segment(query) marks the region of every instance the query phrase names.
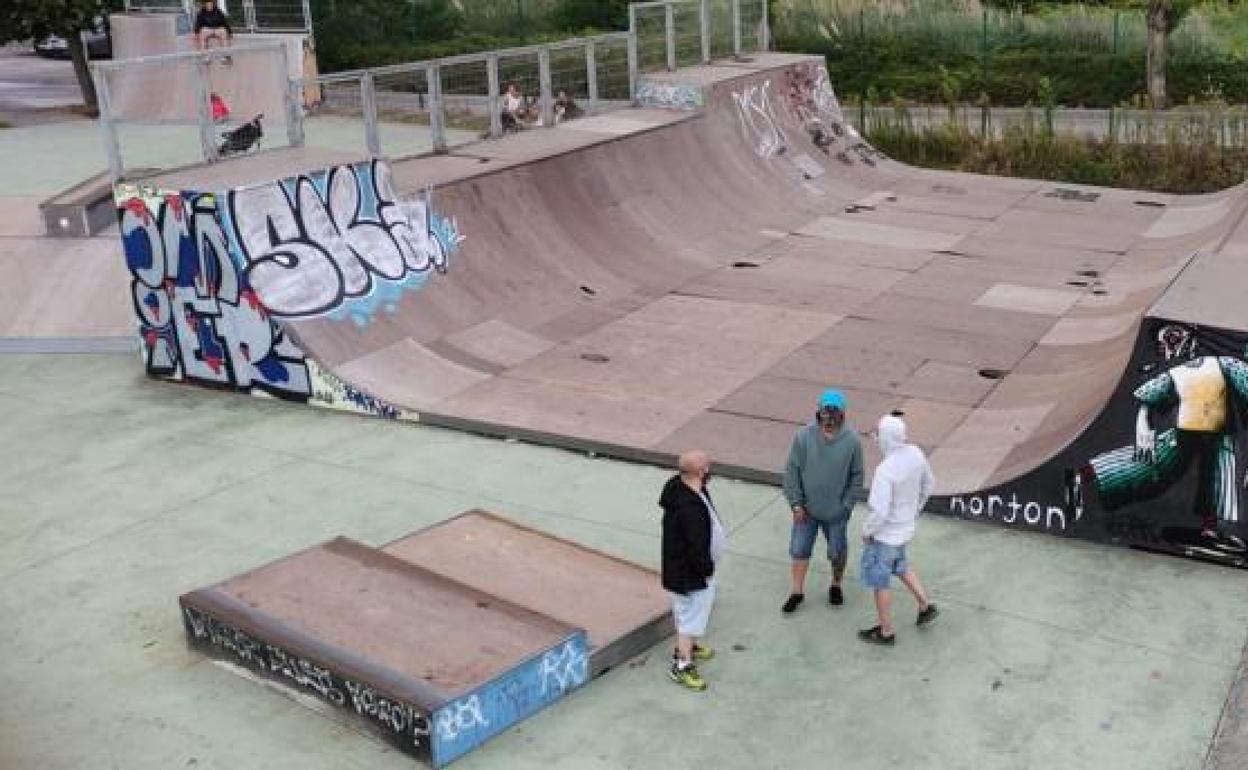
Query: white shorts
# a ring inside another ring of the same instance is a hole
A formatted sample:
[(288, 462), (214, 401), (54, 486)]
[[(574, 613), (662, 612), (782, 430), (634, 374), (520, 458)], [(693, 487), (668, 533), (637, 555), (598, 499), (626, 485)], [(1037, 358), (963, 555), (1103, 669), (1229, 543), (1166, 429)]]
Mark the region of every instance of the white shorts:
[(704, 635), (708, 624), (709, 618), (715, 595), (715, 587), (713, 582), (708, 584), (707, 588), (684, 595), (672, 594), (673, 606), (673, 612), (677, 633), (681, 635), (699, 637)]

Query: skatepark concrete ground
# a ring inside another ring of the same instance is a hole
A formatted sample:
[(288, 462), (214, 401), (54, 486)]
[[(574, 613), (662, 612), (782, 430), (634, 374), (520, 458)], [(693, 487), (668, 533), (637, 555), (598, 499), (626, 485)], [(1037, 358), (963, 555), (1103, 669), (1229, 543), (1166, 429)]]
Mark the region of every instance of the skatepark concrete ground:
[[(0, 651), (0, 680), (8, 694), (0, 708), (0, 768), (409, 768), (413, 761), (367, 735), (186, 649), (176, 596), (340, 534), (376, 545), (478, 506), (652, 567), (658, 566), (658, 491), (668, 471), (425, 427), (355, 417), (149, 380), (134, 354), (56, 355), (0, 354)], [(720, 655), (704, 667), (711, 690), (691, 694), (666, 681), (666, 645), (653, 649), (457, 762), (463, 768), (779, 767), (1082, 768), (1244, 768), (1242, 657), (1248, 632), (1248, 586), (1238, 570), (942, 518), (924, 519), (911, 555), (943, 612), (939, 624), (920, 634), (908, 625), (913, 605), (899, 598), (900, 641), (892, 650), (863, 646), (853, 632), (871, 621), (870, 597), (851, 583), (846, 606), (836, 611), (820, 601), (828, 570), (818, 563), (803, 610), (787, 619), (777, 609), (787, 592), (787, 513), (777, 488), (720, 480), (714, 488), (732, 535), (709, 639)], [(0, 130), (0, 152), (27, 170), (0, 178), (0, 339), (133, 333), (123, 260), (113, 231), (94, 239), (54, 240), (39, 237), (36, 201), (64, 186), (52, 176), (67, 167), (66, 186), (95, 171), (101, 157), (93, 124), (82, 123), (54, 140)], [(13, 291), (13, 275), (26, 276), (30, 291), (46, 285), (50, 265), (74, 288), (55, 292), (55, 302), (95, 304), (81, 321), (66, 325), (67, 308), (48, 306), (47, 323), (7, 309), (34, 307), (27, 288)], [(1227, 735), (1216, 752), (1210, 747), (1221, 722)]]
[[(487, 508), (646, 565), (658, 566), (659, 527), (655, 498), (667, 471), (425, 427), (384, 422), (150, 381), (134, 355), (0, 355), (0, 445), (6, 447), (0, 506), (1, 679), (8, 695), (0, 706), (0, 766), (28, 768), (407, 768), (411, 758), (187, 650), (176, 602), (178, 595), (342, 533), (376, 545), (473, 507)], [(807, 767), (832, 763), (861, 768), (1201, 768), (1228, 697), (1248, 631), (1248, 587), (1238, 570), (939, 518), (923, 520), (912, 556), (942, 609), (941, 622), (920, 634), (908, 625), (912, 604), (899, 600), (901, 637), (895, 649), (867, 647), (853, 636), (871, 617), (869, 597), (852, 583), (846, 607), (835, 611), (819, 600), (827, 574), (820, 564), (805, 606), (792, 618), (778, 612), (787, 590), (787, 512), (776, 488), (719, 480), (715, 490), (732, 533), (710, 638), (720, 655), (704, 667), (712, 686), (706, 694), (687, 693), (666, 680), (663, 644), (456, 763), (460, 768)]]

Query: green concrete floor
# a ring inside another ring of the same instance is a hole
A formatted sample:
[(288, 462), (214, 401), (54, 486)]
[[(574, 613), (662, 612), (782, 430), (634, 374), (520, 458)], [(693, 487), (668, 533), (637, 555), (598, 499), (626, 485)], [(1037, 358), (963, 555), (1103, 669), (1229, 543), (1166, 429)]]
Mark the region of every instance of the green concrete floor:
[[(471, 507), (486, 507), (645, 564), (657, 564), (660, 469), (149, 381), (135, 356), (0, 356), (0, 618), (0, 672), (6, 696), (0, 703), (0, 768), (301, 768), (411, 768), (413, 761), (366, 736), (187, 650), (176, 596), (341, 533), (376, 545)], [(704, 668), (712, 687), (705, 695), (682, 691), (664, 678), (665, 646), (615, 671), (455, 764), (459, 768), (857, 768), (1177, 770), (1200, 768), (1233, 679), (1248, 628), (1248, 583), (1240, 571), (942, 519), (923, 520), (912, 557), (944, 611), (939, 625), (920, 634), (907, 627), (892, 650), (863, 646), (852, 633), (870, 619), (868, 597), (855, 587), (840, 611), (813, 600), (791, 619), (777, 611), (787, 591), (786, 509), (773, 488), (719, 480), (715, 491), (733, 534), (710, 639), (722, 654)]]

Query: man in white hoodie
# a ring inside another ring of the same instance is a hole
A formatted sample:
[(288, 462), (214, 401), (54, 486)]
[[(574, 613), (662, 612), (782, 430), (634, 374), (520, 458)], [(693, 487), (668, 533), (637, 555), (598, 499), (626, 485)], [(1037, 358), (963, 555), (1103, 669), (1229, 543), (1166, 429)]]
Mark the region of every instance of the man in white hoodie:
[(861, 563), (861, 579), (865, 586), (874, 591), (878, 617), (878, 625), (859, 632), (859, 637), (867, 643), (891, 645), (896, 641), (891, 615), (892, 594), (889, 577), (896, 574), (915, 597), (919, 609), (916, 625), (923, 627), (934, 621), (938, 612), (936, 606), (929, 601), (916, 573), (908, 565), (905, 546), (914, 536), (917, 517), (933, 491), (934, 477), (922, 449), (906, 442), (906, 425), (897, 415), (885, 415), (879, 420), (876, 437), (884, 458), (874, 473), (868, 500), (869, 514), (862, 528), (864, 547)]

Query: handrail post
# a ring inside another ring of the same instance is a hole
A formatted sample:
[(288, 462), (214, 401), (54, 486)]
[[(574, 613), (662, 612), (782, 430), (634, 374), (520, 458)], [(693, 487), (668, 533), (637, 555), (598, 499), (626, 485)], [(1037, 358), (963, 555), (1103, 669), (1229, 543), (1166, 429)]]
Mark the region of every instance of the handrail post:
[(441, 66), (437, 63), (432, 63), (426, 69), (426, 81), (429, 98), (428, 107), (429, 111), (432, 147), (434, 152), (443, 153), (447, 151), (445, 106), (442, 93), (441, 74)]
[(627, 52), (629, 87), (629, 101), (635, 101), (639, 66), (637, 21), (635, 7), (630, 4), (629, 9), (629, 34), (627, 42)]
[(364, 121), (366, 151), (370, 157), (374, 158), (382, 156), (382, 151), (377, 118), (377, 110), (374, 77), (372, 71), (365, 71), (361, 78), (361, 103)]
[(592, 40), (587, 43), (585, 51), (586, 67), (587, 101), (588, 110), (592, 112), (596, 110), (599, 96), (598, 89), (596, 51), (596, 43)]
[(762, 5), (762, 15), (760, 29), (760, 52), (765, 52), (769, 51), (770, 41), (769, 4), (767, 0), (763, 0)]
[(550, 58), (550, 50), (547, 46), (538, 50), (539, 72), (539, 87), (540, 91), (539, 102), (541, 121), (542, 126), (553, 126), (554, 109), (552, 89), (552, 80)]
[(665, 5), (665, 40), (667, 71), (675, 71), (677, 62), (676, 57), (675, 20), (675, 12), (674, 5), (670, 2)]
[(501, 95), (499, 77), (499, 59), (497, 54), (490, 53), (486, 58), (487, 71), (488, 93), (489, 129), (489, 136), (494, 137), (502, 136), (501, 103)]
[(304, 119), (302, 105), (303, 82), (301, 78), (289, 78), (286, 95), (287, 133), (289, 145), (293, 147), (303, 147), (305, 142)]
[(199, 132), (202, 156), (206, 162), (215, 162), (218, 158), (217, 148), (214, 137), (211, 105), (210, 64), (210, 56), (205, 54), (197, 58), (195, 62), (195, 78), (196, 116)]
[(108, 85), (108, 80), (102, 69), (95, 68), (93, 72), (97, 96), (97, 104), (99, 111), (98, 119), (108, 157), (110, 176), (114, 184), (119, 181), (124, 171), (123, 166), (118, 136), (111, 112), (111, 97)]
[(703, 64), (709, 63), (711, 59), (711, 24), (709, 0), (700, 0), (699, 9), (699, 24), (701, 48), (701, 60)]
[(734, 58), (741, 58), (742, 52), (741, 17), (740, 0), (731, 0), (733, 47), (733, 54)]

